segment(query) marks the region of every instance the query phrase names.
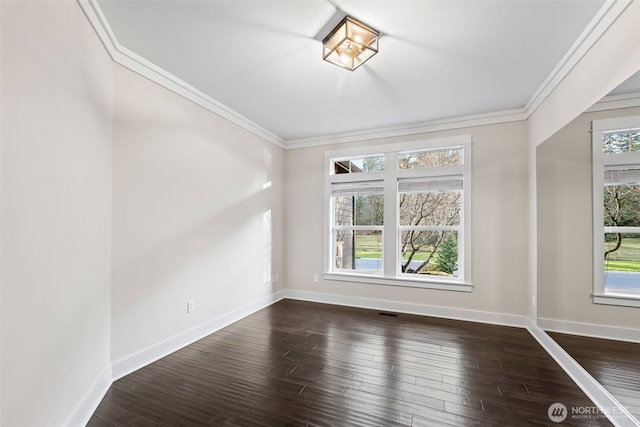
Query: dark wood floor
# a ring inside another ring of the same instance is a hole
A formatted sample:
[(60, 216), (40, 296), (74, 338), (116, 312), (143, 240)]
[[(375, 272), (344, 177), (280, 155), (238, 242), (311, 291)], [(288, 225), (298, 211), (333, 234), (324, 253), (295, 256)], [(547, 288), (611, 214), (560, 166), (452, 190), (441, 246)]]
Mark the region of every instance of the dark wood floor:
[(89, 426), (333, 426), (479, 426), (612, 425), (604, 418), (572, 419), (571, 415), (561, 424), (550, 422), (548, 407), (555, 402), (563, 403), (571, 414), (571, 406), (594, 406), (591, 402), (524, 329), (400, 314), (393, 316), (376, 311), (289, 300), (283, 300), (115, 382), (89, 422)]
[(561, 346), (580, 364), (624, 406), (640, 421), (640, 344), (633, 343), (548, 332), (551, 337)]

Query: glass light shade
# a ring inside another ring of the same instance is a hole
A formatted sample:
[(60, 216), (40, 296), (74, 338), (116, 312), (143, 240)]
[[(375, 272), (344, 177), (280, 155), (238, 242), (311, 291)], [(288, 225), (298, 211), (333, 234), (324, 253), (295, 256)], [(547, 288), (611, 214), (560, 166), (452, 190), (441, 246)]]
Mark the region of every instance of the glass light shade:
[(354, 70), (378, 52), (378, 46), (379, 32), (367, 26), (348, 16), (347, 15), (338, 25), (323, 41), (323, 59), (336, 65), (350, 70)]

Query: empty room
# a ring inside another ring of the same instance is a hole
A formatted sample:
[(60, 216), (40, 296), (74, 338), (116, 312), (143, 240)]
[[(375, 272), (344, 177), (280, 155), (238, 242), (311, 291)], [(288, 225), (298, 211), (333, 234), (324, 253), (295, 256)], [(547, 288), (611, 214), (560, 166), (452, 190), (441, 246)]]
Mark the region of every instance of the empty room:
[(8, 427), (101, 426), (640, 426), (640, 0), (417, 0), (413, 1), (289, 0), (0, 0), (0, 425)]

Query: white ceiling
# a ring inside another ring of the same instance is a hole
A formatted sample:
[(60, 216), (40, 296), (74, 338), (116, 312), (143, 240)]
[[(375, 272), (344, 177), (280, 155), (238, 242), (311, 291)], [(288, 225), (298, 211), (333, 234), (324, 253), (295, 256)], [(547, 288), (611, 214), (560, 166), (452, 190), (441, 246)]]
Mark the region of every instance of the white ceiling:
[[(451, 0), (373, 1), (355, 0), (229, 1), (161, 0), (99, 0), (98, 4), (120, 45), (148, 60), (285, 141), (292, 142), (313, 138), (390, 127), (411, 126), (445, 119), (527, 108), (604, 4), (604, 0), (488, 0), (466, 1)], [(321, 41), (330, 29), (328, 25), (347, 13), (382, 32), (379, 53), (361, 67), (352, 72), (323, 61)]]

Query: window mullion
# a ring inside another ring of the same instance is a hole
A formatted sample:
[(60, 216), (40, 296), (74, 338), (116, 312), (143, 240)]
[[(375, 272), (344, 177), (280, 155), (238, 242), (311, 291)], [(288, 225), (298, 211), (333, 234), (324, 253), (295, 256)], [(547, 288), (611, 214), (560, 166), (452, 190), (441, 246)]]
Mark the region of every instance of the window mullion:
[(471, 167), (472, 163), (472, 144), (468, 144), (464, 147), (463, 154), (463, 174), (464, 178), (460, 216), (461, 224), (461, 228), (458, 235), (459, 241), (459, 246), (463, 249), (459, 251), (458, 265), (461, 277), (467, 280), (472, 276), (471, 235), (472, 221), (471, 223), (472, 201), (472, 171)]
[(398, 232), (397, 227), (398, 222), (397, 193), (398, 156), (397, 152), (385, 153), (385, 166), (384, 197), (385, 201), (384, 212), (383, 252), (384, 266), (384, 277), (396, 277), (398, 272), (397, 259)]

